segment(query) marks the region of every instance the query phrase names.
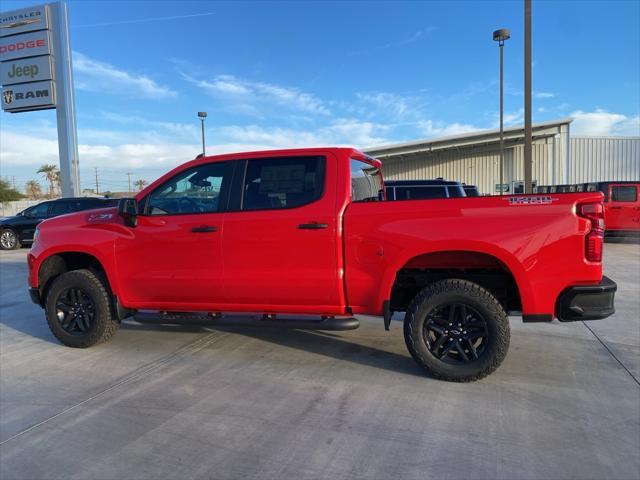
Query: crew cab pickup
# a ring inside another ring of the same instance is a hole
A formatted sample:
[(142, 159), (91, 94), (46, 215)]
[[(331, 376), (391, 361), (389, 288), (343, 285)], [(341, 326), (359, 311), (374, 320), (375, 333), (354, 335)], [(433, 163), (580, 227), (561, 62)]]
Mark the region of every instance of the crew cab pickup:
[[(357, 328), (359, 314), (381, 316), (388, 330), (393, 312), (404, 312), (404, 336), (409, 351), (417, 363), (437, 378), (455, 381), (474, 381), (494, 371), (505, 357), (510, 340), (508, 313), (521, 315), (526, 323), (602, 319), (614, 313), (615, 283), (602, 275), (603, 196), (600, 192), (572, 194), (502, 196), (385, 202), (381, 162), (351, 148), (313, 148), (230, 154), (200, 158), (181, 165), (155, 181), (134, 198), (121, 200), (118, 207), (66, 215), (41, 223), (28, 258), (30, 294), (34, 302), (42, 306), (53, 334), (65, 345), (85, 348), (112, 337), (123, 319), (139, 311), (156, 311), (173, 319), (195, 314), (214, 322), (334, 330)], [(254, 314), (235, 317), (231, 312)]]

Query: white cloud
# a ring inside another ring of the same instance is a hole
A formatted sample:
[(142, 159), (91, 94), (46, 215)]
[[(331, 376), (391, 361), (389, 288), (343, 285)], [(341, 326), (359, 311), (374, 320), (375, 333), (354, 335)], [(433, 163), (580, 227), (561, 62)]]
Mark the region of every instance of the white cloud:
[(520, 124), (524, 122), (524, 108), (520, 108), (519, 110), (512, 112), (506, 112), (504, 115), (504, 123), (507, 125)]
[(421, 112), (415, 108), (420, 99), (400, 95), (395, 93), (383, 92), (377, 92), (375, 93), (356, 93), (356, 98), (365, 104), (366, 108), (373, 108), (374, 112), (383, 113), (385, 116), (397, 119), (403, 119), (408, 117), (417, 118), (421, 117)]
[(551, 98), (555, 97), (555, 94), (551, 92), (533, 92), (532, 96), (537, 99), (542, 99)]
[(469, 124), (465, 124), (456, 122), (448, 124), (447, 123), (429, 120), (418, 122), (422, 130), (427, 137), (435, 137), (456, 135), (470, 132), (480, 130), (480, 128)]
[(239, 112), (259, 116), (261, 106), (270, 105), (276, 105), (313, 114), (327, 115), (331, 113), (322, 101), (313, 95), (302, 91), (296, 88), (288, 87), (262, 82), (257, 82), (238, 78), (232, 75), (220, 75), (211, 80), (204, 80), (196, 79), (183, 73), (183, 78), (206, 91), (210, 94), (232, 106)]
[(96, 92), (104, 92), (132, 97), (153, 98), (161, 98), (174, 97), (177, 93), (166, 86), (161, 85), (147, 76), (119, 69), (112, 65), (92, 59), (79, 52), (73, 52), (73, 61), (75, 84), (78, 89)]
[[(196, 156), (199, 150), (197, 143), (192, 144), (182, 144), (166, 142), (155, 142), (153, 143), (125, 143), (114, 145), (109, 145), (101, 143), (81, 143), (78, 148), (81, 166), (99, 166), (109, 168), (132, 168), (161, 166), (181, 163)], [(2, 147), (0, 154), (0, 159), (4, 165), (40, 165), (44, 163), (52, 163), (57, 164), (59, 158), (57, 140), (53, 138), (43, 138), (35, 135), (3, 130), (1, 137)]]
[(429, 26), (423, 29), (415, 31), (410, 35), (402, 39), (377, 46), (364, 50), (351, 52), (347, 54), (350, 56), (354, 56), (366, 54), (369, 54), (383, 50), (404, 46), (417, 42), (422, 38), (438, 29), (436, 26)]
[(9, 131), (2, 129), (0, 136), (0, 143), (3, 147), (0, 151), (0, 160), (4, 166), (26, 164), (40, 165), (46, 163), (57, 163), (59, 158), (58, 151), (58, 143), (56, 138), (43, 138), (34, 134), (25, 134)]
[[(166, 134), (176, 128), (179, 132), (183, 130), (182, 124), (177, 126), (169, 122), (157, 122), (140, 119), (140, 129), (124, 131), (112, 130), (80, 129), (79, 159), (82, 169), (97, 167), (114, 172), (141, 169), (154, 172), (156, 176), (170, 168), (195, 157), (200, 151), (199, 136)], [(212, 128), (207, 131), (208, 146), (207, 150), (209, 154), (235, 151), (245, 151), (295, 147), (327, 145), (345, 145), (362, 147), (389, 142), (383, 135), (389, 128), (378, 124), (350, 119), (336, 119), (326, 126), (311, 130), (280, 128), (266, 128), (254, 125), (244, 126), (232, 125)], [(0, 138), (1, 143), (0, 160), (3, 166), (18, 167), (38, 166), (44, 163), (58, 163), (58, 149), (55, 131), (37, 132), (26, 129), (3, 129)], [(145, 129), (147, 123), (165, 129), (161, 131)]]
[(336, 145), (355, 146), (361, 148), (390, 141), (383, 136), (388, 127), (370, 122), (363, 122), (352, 119), (337, 119), (332, 124), (311, 131), (280, 128), (273, 128), (267, 129), (256, 125), (244, 126), (229, 126), (216, 129), (216, 134), (220, 140), (215, 142), (214, 151), (221, 145), (232, 146), (237, 150), (302, 147), (309, 147), (323, 145)]
[(569, 114), (574, 120), (571, 126), (572, 133), (576, 135), (597, 136), (640, 136), (640, 115), (630, 117), (623, 114), (613, 113), (601, 109), (597, 109), (592, 112), (586, 112), (579, 110)]

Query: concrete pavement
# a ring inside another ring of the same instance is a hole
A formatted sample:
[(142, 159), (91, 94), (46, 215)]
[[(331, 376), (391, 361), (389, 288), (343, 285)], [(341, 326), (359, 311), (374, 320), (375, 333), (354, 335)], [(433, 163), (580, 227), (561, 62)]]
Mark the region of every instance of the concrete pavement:
[(345, 479), (572, 478), (640, 479), (640, 245), (606, 244), (606, 273), (619, 284), (616, 315), (605, 321), (569, 324), (525, 324), (513, 317), (511, 348), (502, 368), (488, 378), (472, 384), (451, 384), (427, 378), (411, 359), (403, 343), (401, 320), (392, 322), (391, 332), (385, 332), (380, 318), (361, 317), (361, 329), (335, 333), (147, 324), (127, 321), (111, 342), (82, 351), (61, 346), (49, 332), (41, 310), (30, 303), (26, 291), (26, 250), (0, 253), (0, 479), (74, 478), (227, 479), (248, 478)]

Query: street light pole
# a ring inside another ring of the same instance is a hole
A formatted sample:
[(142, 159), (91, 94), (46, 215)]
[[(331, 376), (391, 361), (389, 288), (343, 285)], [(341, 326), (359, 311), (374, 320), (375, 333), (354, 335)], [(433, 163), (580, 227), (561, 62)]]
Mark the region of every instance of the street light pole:
[(525, 137), (524, 148), (524, 193), (528, 194), (532, 193), (532, 75), (531, 26), (531, 0), (524, 0), (525, 12), (525, 52), (524, 81), (525, 85), (524, 92)]
[(506, 29), (500, 29), (493, 32), (493, 40), (498, 42), (500, 53), (499, 81), (500, 85), (499, 102), (500, 128), (500, 179), (499, 192), (501, 196), (503, 194), (504, 178), (504, 150), (503, 127), (503, 49), (505, 41), (510, 38), (510, 30)]
[(206, 156), (205, 145), (205, 134), (204, 123), (207, 116), (207, 112), (198, 112), (198, 117), (200, 118), (201, 122), (201, 126), (202, 146), (202, 156)]

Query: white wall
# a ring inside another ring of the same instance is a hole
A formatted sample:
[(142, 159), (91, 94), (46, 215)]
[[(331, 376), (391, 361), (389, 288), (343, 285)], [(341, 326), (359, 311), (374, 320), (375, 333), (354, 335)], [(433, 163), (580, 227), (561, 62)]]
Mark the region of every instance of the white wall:
[(42, 200), (19, 200), (16, 201), (0, 203), (0, 217), (6, 217), (13, 216), (17, 213), (31, 206), (42, 202)]

